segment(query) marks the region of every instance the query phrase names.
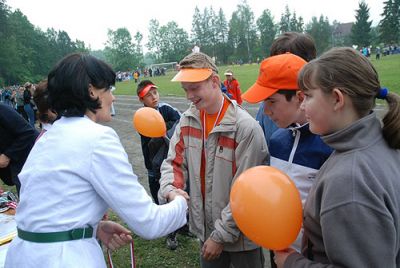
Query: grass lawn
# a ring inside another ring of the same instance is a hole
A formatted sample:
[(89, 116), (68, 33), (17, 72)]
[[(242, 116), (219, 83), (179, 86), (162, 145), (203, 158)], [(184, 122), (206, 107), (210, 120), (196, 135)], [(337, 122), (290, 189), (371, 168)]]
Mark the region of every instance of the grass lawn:
[[(390, 90), (400, 94), (400, 54), (382, 57), (379, 61), (375, 60), (375, 54), (370, 57), (379, 74), (382, 87), (386, 87)], [(256, 80), (259, 72), (259, 65), (255, 64), (248, 65), (247, 63), (241, 66), (237, 65), (231, 66), (220, 66), (218, 67), (221, 79), (225, 79), (223, 74), (227, 68), (231, 69), (239, 82), (241, 87), (242, 93), (246, 91)], [(177, 82), (171, 82), (172, 77), (177, 73), (174, 71), (170, 71), (164, 76), (155, 77), (149, 78), (151, 77), (145, 78), (152, 80), (159, 88), (160, 96), (172, 95), (179, 96), (184, 96), (184, 92), (179, 83)], [(125, 82), (117, 82), (115, 94), (120, 95), (136, 95), (136, 84), (132, 81)]]

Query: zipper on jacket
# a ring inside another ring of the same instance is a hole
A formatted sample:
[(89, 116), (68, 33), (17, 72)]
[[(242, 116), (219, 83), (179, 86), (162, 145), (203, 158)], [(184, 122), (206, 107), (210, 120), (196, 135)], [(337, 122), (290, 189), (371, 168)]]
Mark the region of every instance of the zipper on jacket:
[(293, 161), (294, 156), (297, 149), (298, 143), (299, 145), (300, 135), (301, 135), (300, 131), (296, 130), (292, 130), (292, 131), (294, 137), (294, 141), (293, 145), (288, 161), (290, 163), (294, 162)]

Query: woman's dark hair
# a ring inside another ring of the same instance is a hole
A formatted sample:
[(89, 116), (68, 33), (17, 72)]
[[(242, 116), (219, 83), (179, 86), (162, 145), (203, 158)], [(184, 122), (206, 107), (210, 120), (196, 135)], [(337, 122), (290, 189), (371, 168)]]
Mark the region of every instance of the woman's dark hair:
[[(359, 52), (351, 48), (333, 48), (316, 59), (310, 62), (303, 67), (298, 76), (298, 82), (300, 89), (307, 92), (311, 90), (320, 89), (325, 93), (330, 94), (336, 87), (350, 98), (355, 109), (358, 113), (359, 117), (365, 117), (374, 107), (376, 98), (380, 93), (381, 88), (378, 73), (367, 57), (366, 57)], [(388, 111), (383, 120), (383, 135), (391, 148), (400, 149), (400, 96), (394, 93), (388, 93), (385, 99), (388, 104)]]
[(115, 73), (109, 65), (102, 61), (88, 54), (73, 53), (65, 57), (52, 69), (48, 75), (49, 104), (59, 115), (68, 117), (83, 116), (89, 110), (95, 114), (97, 109), (101, 108), (101, 104), (98, 98), (94, 99), (90, 96), (89, 89), (90, 85), (97, 89), (101, 89), (110, 90), (110, 87), (115, 84)]
[(271, 46), (270, 52), (270, 56), (273, 56), (283, 54), (289, 52), (298, 56), (302, 58), (308, 62), (316, 58), (316, 50), (315, 43), (313, 39), (309, 34), (294, 32), (285, 32), (274, 40)]

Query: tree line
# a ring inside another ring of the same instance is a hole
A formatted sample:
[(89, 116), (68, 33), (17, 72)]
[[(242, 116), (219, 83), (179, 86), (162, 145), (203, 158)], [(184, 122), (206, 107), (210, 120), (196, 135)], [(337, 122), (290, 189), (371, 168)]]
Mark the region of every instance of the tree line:
[[(305, 23), (302, 17), (287, 6), (277, 22), (269, 9), (264, 10), (257, 19), (248, 3), (244, 0), (238, 5), (228, 21), (223, 9), (215, 10), (211, 7), (207, 7), (201, 10), (196, 6), (193, 16), (191, 33), (187, 32), (173, 20), (161, 26), (157, 19), (150, 20), (148, 30), (148, 42), (143, 45), (143, 33), (137, 32), (132, 36), (127, 28), (119, 28), (115, 30), (108, 29), (108, 38), (103, 50), (91, 51), (83, 41), (77, 40), (73, 41), (66, 32), (61, 30), (47, 29), (45, 32), (31, 24), (25, 15), (18, 10), (12, 12), (6, 4), (6, 0), (0, 0), (0, 70), (0, 84), (9, 84), (27, 81), (37, 81), (43, 78), (55, 62), (65, 55), (77, 51), (90, 53), (109, 62), (115, 70), (125, 71), (143, 67), (151, 63), (157, 63), (178, 61), (190, 52), (194, 45), (199, 46), (202, 51), (215, 58), (218, 64), (223, 64), (241, 62), (255, 62), (268, 56), (270, 46), (275, 37), (283, 32), (292, 31), (309, 33), (315, 40), (318, 53), (322, 53), (333, 46), (353, 46), (364, 47), (395, 44), (399, 44), (400, 34), (400, 0), (386, 0), (379, 24), (375, 28), (371, 26), (372, 22), (369, 17), (369, 7), (365, 2), (361, 1), (355, 13), (355, 18), (349, 36), (337, 36), (335, 31), (341, 24), (336, 21), (330, 22), (326, 16), (313, 17), (310, 22)], [(145, 45), (148, 52), (143, 53)]]

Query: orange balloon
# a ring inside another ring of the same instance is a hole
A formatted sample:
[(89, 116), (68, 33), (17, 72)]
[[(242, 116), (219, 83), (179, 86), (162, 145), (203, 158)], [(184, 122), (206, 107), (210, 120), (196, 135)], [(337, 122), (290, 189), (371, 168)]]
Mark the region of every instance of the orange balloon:
[(135, 112), (133, 116), (133, 124), (136, 129), (141, 135), (152, 138), (165, 136), (166, 132), (166, 125), (164, 120), (162, 116), (159, 111), (153, 108), (147, 107), (142, 107)]
[(291, 179), (283, 172), (273, 167), (267, 166), (257, 166), (244, 171), (236, 180), (231, 190), (230, 199), (230, 204), (234, 220), (241, 231), (250, 239), (263, 247), (274, 250), (281, 250), (286, 248), (292, 244), (296, 239), (302, 225), (302, 205), (299, 192)]

